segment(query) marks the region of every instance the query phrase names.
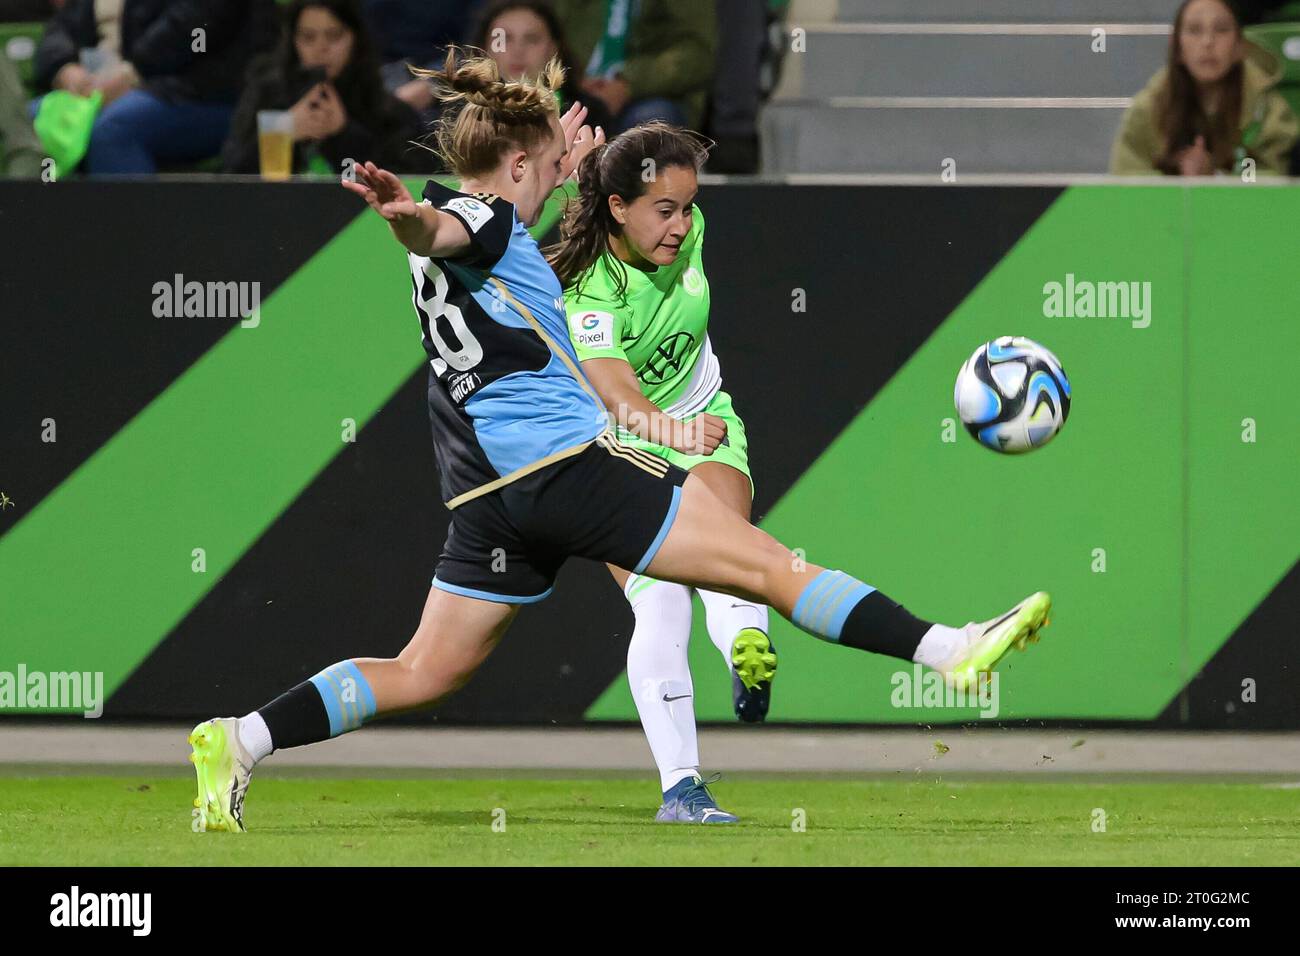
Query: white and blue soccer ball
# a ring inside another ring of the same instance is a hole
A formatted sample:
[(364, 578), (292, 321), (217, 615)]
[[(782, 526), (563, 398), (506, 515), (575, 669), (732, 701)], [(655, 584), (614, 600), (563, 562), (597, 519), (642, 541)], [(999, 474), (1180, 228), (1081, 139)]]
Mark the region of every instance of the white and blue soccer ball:
[(1071, 392), (1068, 379), (1057, 357), (1038, 343), (1023, 337), (1004, 336), (980, 346), (962, 366), (956, 379), (954, 400), (959, 417), (972, 436), (984, 446), (1000, 453), (1017, 454), (1031, 451), (1047, 443), (1061, 430), (1069, 414)]

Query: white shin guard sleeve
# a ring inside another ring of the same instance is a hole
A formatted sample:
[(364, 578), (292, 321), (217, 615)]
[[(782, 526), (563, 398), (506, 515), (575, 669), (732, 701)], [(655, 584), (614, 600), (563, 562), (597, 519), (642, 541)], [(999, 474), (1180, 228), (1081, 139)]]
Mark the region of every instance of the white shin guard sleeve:
[(665, 791), (686, 777), (698, 774), (699, 759), (688, 652), (692, 615), (690, 589), (682, 585), (657, 580), (634, 574), (630, 576), (625, 591), (635, 615), (635, 627), (628, 647), (627, 670), (630, 688)]
[(699, 589), (698, 593), (706, 609), (708, 630), (711, 641), (722, 655), (729, 671), (731, 667), (731, 652), (734, 639), (743, 628), (755, 628), (767, 634), (769, 630), (769, 610), (767, 606), (755, 604), (727, 594)]

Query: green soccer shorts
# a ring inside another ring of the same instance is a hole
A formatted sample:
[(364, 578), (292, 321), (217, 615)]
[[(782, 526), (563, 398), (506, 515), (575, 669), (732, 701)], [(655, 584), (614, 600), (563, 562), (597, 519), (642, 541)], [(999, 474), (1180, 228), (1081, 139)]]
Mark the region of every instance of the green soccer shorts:
[[(747, 438), (744, 423), (734, 409), (730, 395), (725, 390), (719, 390), (702, 411), (720, 418), (726, 423), (727, 431), (724, 441), (711, 455), (687, 455), (661, 445), (644, 440), (620, 428), (618, 432), (618, 439), (625, 444), (642, 449), (688, 471), (704, 462), (719, 462), (735, 468), (748, 478), (753, 492), (753, 479), (749, 468)], [(683, 420), (689, 421), (694, 415)]]

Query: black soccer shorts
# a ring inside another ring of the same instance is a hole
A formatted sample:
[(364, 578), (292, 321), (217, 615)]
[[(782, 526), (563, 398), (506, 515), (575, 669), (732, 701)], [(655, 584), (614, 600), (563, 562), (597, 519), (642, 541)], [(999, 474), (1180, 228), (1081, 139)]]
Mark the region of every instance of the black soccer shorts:
[(456, 507), (432, 585), (455, 594), (506, 603), (534, 603), (550, 595), (558, 571), (568, 557), (577, 556), (614, 564), (639, 574), (647, 568), (665, 539), (676, 517), (687, 472), (658, 457), (623, 444), (607, 432), (595, 438), (585, 450)]

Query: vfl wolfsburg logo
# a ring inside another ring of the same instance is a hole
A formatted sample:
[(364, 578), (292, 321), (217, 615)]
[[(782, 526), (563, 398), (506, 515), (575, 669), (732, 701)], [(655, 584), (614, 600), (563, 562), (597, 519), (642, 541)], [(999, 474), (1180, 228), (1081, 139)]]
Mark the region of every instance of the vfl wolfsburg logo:
[(661, 384), (680, 371), (681, 367), (695, 344), (695, 339), (690, 333), (683, 331), (670, 336), (662, 341), (645, 363), (645, 367), (640, 374), (640, 378), (648, 384), (654, 385)]
[(701, 295), (704, 289), (704, 279), (702, 274), (693, 266), (688, 268), (682, 273), (681, 282), (683, 287), (687, 293), (693, 296), (697, 296)]

